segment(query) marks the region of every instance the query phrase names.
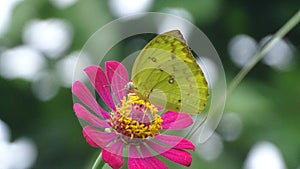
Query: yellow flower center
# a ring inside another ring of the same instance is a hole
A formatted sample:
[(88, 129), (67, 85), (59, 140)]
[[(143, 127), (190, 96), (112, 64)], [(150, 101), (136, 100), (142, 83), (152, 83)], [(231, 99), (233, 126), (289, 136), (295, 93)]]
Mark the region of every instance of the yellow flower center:
[(113, 112), (110, 119), (110, 122), (115, 132), (131, 139), (122, 139), (127, 142), (133, 139), (144, 139), (148, 137), (153, 137), (160, 132), (159, 131), (162, 127), (161, 125), (162, 121), (161, 116), (157, 114), (158, 111), (156, 107), (150, 103), (140, 99), (140, 98), (132, 93), (129, 93), (127, 98), (125, 97), (121, 101), (122, 105), (117, 107), (116, 112)]

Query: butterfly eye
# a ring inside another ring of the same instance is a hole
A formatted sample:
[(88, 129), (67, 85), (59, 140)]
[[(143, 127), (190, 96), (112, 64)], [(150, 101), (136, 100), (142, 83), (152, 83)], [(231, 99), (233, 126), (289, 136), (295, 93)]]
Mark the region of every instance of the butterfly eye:
[(128, 82), (125, 87), (126, 87), (127, 92), (128, 91), (132, 91), (131, 90), (135, 89), (134, 84), (133, 86), (133, 82)]

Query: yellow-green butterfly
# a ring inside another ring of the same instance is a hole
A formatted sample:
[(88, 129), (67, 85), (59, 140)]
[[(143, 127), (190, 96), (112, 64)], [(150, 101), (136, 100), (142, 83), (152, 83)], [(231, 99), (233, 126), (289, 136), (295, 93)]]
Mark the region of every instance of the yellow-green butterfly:
[(208, 97), (208, 87), (207, 82), (203, 73), (196, 61), (179, 30), (173, 30), (165, 33), (160, 34), (150, 41), (142, 50), (136, 59), (132, 69), (132, 81), (129, 88), (138, 96), (142, 99), (162, 108), (173, 111), (194, 114), (200, 113), (205, 107)]

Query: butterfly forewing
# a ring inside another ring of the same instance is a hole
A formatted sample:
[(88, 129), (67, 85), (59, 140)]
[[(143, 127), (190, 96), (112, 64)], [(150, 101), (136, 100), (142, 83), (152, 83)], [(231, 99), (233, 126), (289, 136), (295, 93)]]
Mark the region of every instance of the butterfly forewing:
[(177, 29), (157, 36), (146, 45), (137, 58), (132, 69), (132, 78), (135, 88), (134, 92), (142, 98), (151, 102), (152, 104), (163, 107), (169, 110), (194, 114), (200, 113), (204, 108), (207, 101), (208, 93), (207, 83), (202, 71), (185, 42), (182, 35)]

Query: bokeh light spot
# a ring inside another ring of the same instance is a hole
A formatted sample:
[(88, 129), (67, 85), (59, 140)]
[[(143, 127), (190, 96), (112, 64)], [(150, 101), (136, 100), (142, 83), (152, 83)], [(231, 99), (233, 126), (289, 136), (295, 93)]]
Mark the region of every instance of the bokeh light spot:
[(116, 16), (119, 17), (125, 16), (131, 14), (142, 12), (145, 12), (149, 10), (152, 4), (153, 0), (109, 0), (108, 2), (112, 13)]
[(251, 37), (250, 36), (241, 34), (242, 35), (238, 35), (232, 38), (229, 43), (228, 50), (230, 57), (232, 60), (238, 67), (242, 67), (250, 61), (250, 60), (255, 54), (257, 50), (257, 44), (255, 40)]
[(59, 89), (59, 84), (57, 78), (53, 72), (50, 72), (45, 70), (45, 71), (38, 73), (32, 84), (32, 89), (35, 96), (39, 99), (43, 101), (46, 101), (52, 99), (57, 93)]
[(39, 50), (46, 54), (46, 56), (50, 57), (51, 58), (56, 58), (60, 56), (65, 50), (67, 50), (71, 43), (73, 34), (72, 27), (65, 20), (57, 19), (48, 19), (46, 20), (34, 20), (28, 23), (25, 28), (23, 34), (23, 41), (34, 48)]
[[(89, 57), (87, 54), (81, 53), (79, 51), (75, 51), (58, 62), (57, 62), (56, 66), (57, 74), (63, 86), (67, 87), (71, 87), (72, 85), (72, 80), (76, 64), (81, 64), (76, 66), (80, 67), (84, 67), (91, 64)], [(85, 75), (83, 74), (79, 74), (82, 76), (77, 76), (78, 80), (83, 81), (84, 81)], [(81, 55), (81, 58), (80, 62), (78, 62), (78, 56)]]
[(202, 158), (207, 161), (211, 161), (216, 159), (222, 153), (223, 147), (223, 142), (221, 137), (216, 133), (215, 133), (205, 142), (200, 144), (196, 144), (198, 152), (197, 150), (196, 153)]
[(58, 8), (63, 9), (67, 8), (75, 4), (78, 0), (50, 0), (51, 3)]
[(0, 37), (1, 37), (5, 34), (9, 27), (11, 20), (12, 14), (14, 7), (22, 0), (1, 0), (0, 3)]
[(2, 76), (9, 79), (20, 78), (30, 81), (32, 80), (37, 73), (45, 67), (46, 63), (46, 61), (42, 54), (28, 46), (20, 46), (4, 51), (0, 57), (0, 72), (1, 76)]
[(226, 141), (233, 141), (237, 139), (240, 135), (242, 131), (243, 125), (241, 118), (235, 113), (224, 113), (222, 120), (220, 122), (218, 129), (223, 137)]
[(268, 169), (266, 168), (275, 169), (286, 169), (282, 156), (279, 149), (273, 144), (269, 142), (265, 141), (261, 142), (260, 142), (254, 145), (252, 149), (251, 149), (245, 162), (244, 169)]
[(10, 132), (8, 127), (4, 122), (0, 120), (0, 142), (8, 142), (10, 137)]
[[(160, 22), (157, 22), (158, 32), (161, 33), (176, 29), (180, 30), (186, 40), (188, 41), (191, 29), (190, 25), (185, 24), (185, 20), (174, 19), (173, 17), (164, 16), (164, 18), (159, 18), (158, 21)], [(193, 22), (193, 20), (194, 20), (192, 15), (190, 12), (183, 8), (166, 8), (162, 10), (162, 12), (178, 16), (188, 20), (188, 21)]]
[[(9, 142), (9, 135), (10, 135), (8, 126), (2, 121), (0, 119), (0, 168), (3, 169), (24, 169), (31, 168), (35, 161), (37, 156), (37, 149), (34, 143), (30, 140), (26, 138), (17, 139), (17, 140), (13, 142)], [(2, 136), (7, 137), (3, 140), (1, 138)], [(4, 136), (2, 132), (3, 132), (7, 135), (5, 136)]]
[[(273, 68), (279, 70), (287, 70), (290, 66), (292, 63), (294, 56), (293, 46), (286, 41), (282, 39), (278, 39), (278, 40), (270, 50), (270, 51), (267, 52), (263, 58), (263, 62)], [(261, 46), (265, 44), (271, 37), (272, 36), (267, 36), (261, 40), (260, 44)]]

